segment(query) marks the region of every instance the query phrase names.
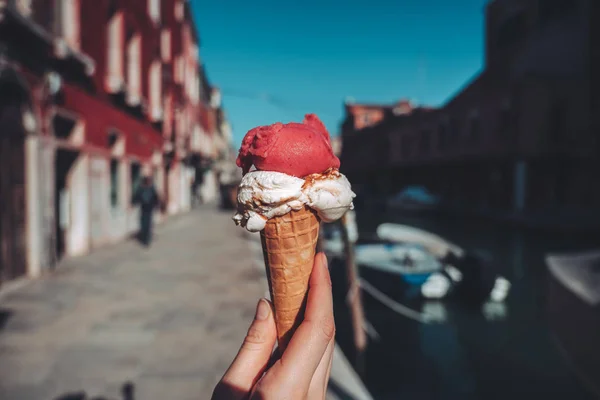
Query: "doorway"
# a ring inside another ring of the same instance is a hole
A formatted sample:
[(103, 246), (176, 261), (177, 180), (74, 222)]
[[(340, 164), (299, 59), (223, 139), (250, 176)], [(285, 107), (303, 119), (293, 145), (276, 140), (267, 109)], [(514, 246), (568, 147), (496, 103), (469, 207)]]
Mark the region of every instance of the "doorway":
[(62, 259), (66, 251), (66, 235), (70, 222), (71, 212), (70, 214), (71, 202), (70, 193), (68, 184), (69, 174), (74, 163), (78, 156), (77, 152), (65, 149), (57, 149), (56, 153), (55, 176), (55, 242), (56, 260), (58, 261)]
[(27, 271), (26, 254), (26, 231), (25, 184), (25, 130), (23, 126), (23, 116), (21, 106), (22, 102), (16, 101), (19, 97), (11, 89), (18, 90), (8, 85), (4, 85), (0, 90), (0, 227), (0, 283), (11, 280), (25, 275)]

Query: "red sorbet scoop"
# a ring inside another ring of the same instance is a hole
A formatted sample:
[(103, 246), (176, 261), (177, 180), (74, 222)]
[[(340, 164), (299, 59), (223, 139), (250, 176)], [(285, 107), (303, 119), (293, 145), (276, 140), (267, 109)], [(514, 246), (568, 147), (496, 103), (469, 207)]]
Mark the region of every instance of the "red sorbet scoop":
[(236, 163), (243, 170), (243, 174), (247, 173), (253, 164), (258, 170), (279, 172), (301, 178), (314, 173), (321, 173), (330, 168), (339, 168), (341, 162), (333, 153), (329, 135), (324, 125), (316, 115), (308, 113), (302, 123), (293, 123), (283, 124), (279, 122), (268, 126), (261, 126), (248, 131), (243, 140)]

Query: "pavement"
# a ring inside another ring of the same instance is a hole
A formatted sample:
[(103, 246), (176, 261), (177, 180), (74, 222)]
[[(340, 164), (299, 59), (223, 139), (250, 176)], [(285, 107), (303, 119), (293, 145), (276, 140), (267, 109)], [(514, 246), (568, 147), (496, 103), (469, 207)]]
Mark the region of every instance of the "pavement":
[[(257, 299), (265, 295), (266, 282), (247, 237), (231, 222), (231, 212), (220, 212), (210, 208), (203, 208), (170, 219), (156, 228), (155, 240), (149, 249), (131, 240), (97, 250), (86, 256), (64, 260), (56, 271), (8, 293), (0, 294), (0, 400), (50, 400), (83, 392), (90, 398), (152, 400), (186, 400), (209, 399), (213, 389), (235, 355), (253, 317)], [(369, 398), (362, 395), (347, 397), (358, 383), (352, 382), (348, 390), (343, 381), (356, 379), (340, 352), (336, 350), (332, 379), (335, 384), (328, 398)]]

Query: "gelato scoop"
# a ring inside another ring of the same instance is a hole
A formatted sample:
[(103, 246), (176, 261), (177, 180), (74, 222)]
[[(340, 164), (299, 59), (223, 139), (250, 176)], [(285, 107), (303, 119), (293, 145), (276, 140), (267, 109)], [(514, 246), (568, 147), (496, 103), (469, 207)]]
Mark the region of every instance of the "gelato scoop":
[(271, 125), (254, 128), (247, 133), (243, 140), (236, 163), (242, 170), (245, 175), (253, 165), (259, 170), (280, 172), (297, 177), (303, 177), (311, 174), (324, 172), (330, 168), (339, 168), (341, 162), (334, 154), (331, 146), (330, 137), (325, 127), (316, 115), (308, 113), (302, 123), (293, 123), (283, 124), (279, 122)]
[(238, 189), (238, 212), (234, 217), (234, 221), (251, 232), (257, 232), (263, 230), (267, 220), (276, 217), (282, 216), (293, 210), (300, 210), (306, 205), (315, 211), (323, 222), (332, 222), (341, 218), (346, 211), (353, 208), (353, 200), (355, 196), (346, 177), (334, 169), (330, 169), (326, 173), (309, 175), (305, 180), (279, 172), (265, 171), (251, 171), (244, 176)]

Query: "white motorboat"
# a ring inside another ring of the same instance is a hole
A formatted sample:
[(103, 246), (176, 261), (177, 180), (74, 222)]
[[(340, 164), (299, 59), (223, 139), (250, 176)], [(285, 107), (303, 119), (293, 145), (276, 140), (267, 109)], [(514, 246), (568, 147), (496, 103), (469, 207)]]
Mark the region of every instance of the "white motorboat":
[[(464, 250), (459, 246), (435, 234), (410, 226), (399, 224), (385, 223), (378, 226), (376, 231), (377, 236), (372, 243), (355, 244), (355, 258), (359, 267), (377, 270), (401, 276), (407, 283), (420, 286), (422, 297), (430, 299), (441, 299), (453, 292), (472, 294), (474, 298), (481, 298), (482, 301), (503, 302), (509, 294), (511, 283), (504, 277), (496, 274), (488, 261)], [(325, 236), (323, 244), (324, 249), (330, 257), (345, 257), (343, 240), (339, 229), (330, 229)]]
[[(424, 283), (431, 274), (442, 269), (442, 265), (438, 259), (424, 247), (418, 244), (380, 240), (376, 240), (372, 243), (354, 244), (355, 261), (359, 268), (366, 268), (399, 275), (409, 284), (420, 285)], [(345, 251), (341, 232), (337, 229), (330, 228), (324, 238), (323, 243), (323, 249), (329, 257), (345, 258)]]

